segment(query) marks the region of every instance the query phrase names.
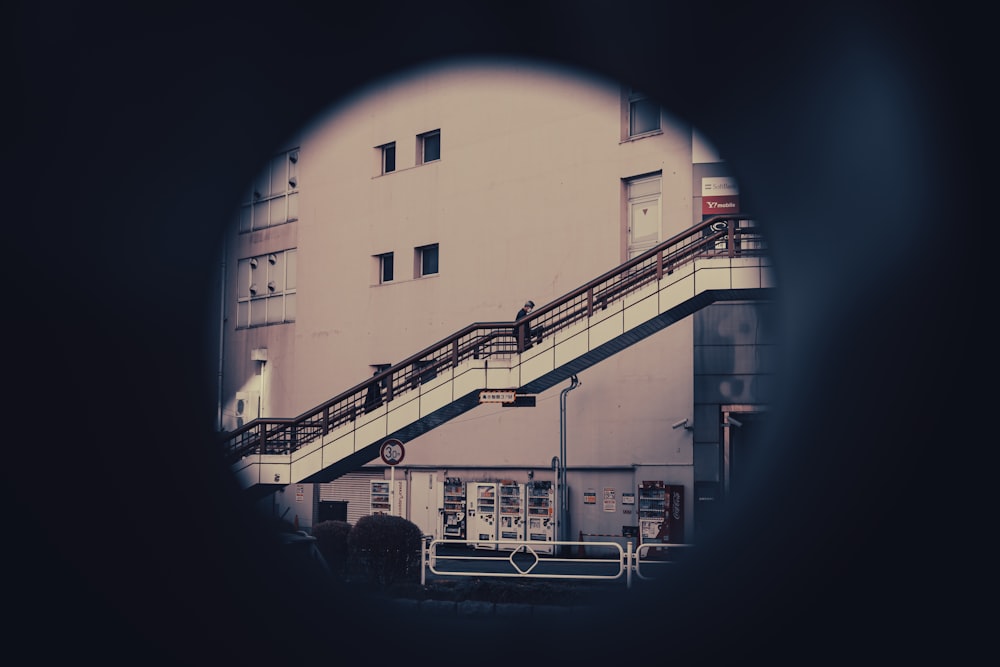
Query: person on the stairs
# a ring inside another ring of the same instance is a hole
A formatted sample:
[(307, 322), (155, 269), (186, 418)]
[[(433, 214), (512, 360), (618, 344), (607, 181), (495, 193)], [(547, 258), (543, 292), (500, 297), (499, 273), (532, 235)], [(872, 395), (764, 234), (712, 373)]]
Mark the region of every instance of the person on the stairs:
[[(382, 405), (382, 382), (373, 382), (368, 388), (364, 406), (365, 413), (368, 413)], [(377, 376), (381, 370), (377, 369), (373, 372), (373, 377)]]
[[(519, 325), (523, 334), (524, 344), (524, 350), (530, 349), (534, 341), (540, 343), (542, 339), (542, 327), (529, 328), (530, 324), (526, 323)], [(535, 304), (530, 298), (517, 313), (514, 321), (519, 321), (530, 313), (533, 309)], [(518, 331), (516, 326), (513, 333), (517, 339)]]

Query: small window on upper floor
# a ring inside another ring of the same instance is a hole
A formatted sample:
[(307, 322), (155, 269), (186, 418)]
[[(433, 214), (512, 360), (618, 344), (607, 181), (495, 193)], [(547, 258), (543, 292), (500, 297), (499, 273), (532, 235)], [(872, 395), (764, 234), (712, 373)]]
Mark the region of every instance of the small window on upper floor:
[(628, 136), (632, 137), (653, 132), (660, 130), (660, 106), (657, 101), (634, 89), (628, 88), (627, 93), (628, 115)]
[(418, 150), (417, 163), (421, 164), (439, 160), (441, 156), (440, 134), (440, 130), (434, 130), (434, 131), (418, 135)]
[(394, 281), (394, 253), (390, 252), (374, 256), (378, 264), (379, 283), (382, 284)]
[(381, 155), (381, 173), (384, 174), (394, 172), (396, 168), (396, 146), (395, 142), (391, 142), (378, 147)]
[(415, 277), (422, 277), (439, 273), (439, 248), (437, 243), (415, 248)]

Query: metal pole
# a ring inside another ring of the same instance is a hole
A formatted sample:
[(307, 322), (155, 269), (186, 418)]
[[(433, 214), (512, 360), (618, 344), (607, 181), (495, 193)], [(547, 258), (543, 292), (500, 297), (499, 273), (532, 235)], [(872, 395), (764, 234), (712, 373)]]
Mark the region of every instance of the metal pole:
[(555, 507), (556, 532), (555, 537), (555, 541), (560, 541), (562, 531), (561, 527), (562, 515), (562, 494), (561, 490), (564, 482), (562, 479), (562, 469), (559, 456), (552, 457), (551, 465), (555, 479), (555, 494), (553, 500)]
[(566, 478), (566, 395), (581, 384), (575, 374), (571, 378), (571, 385), (560, 392), (560, 445), (559, 462), (560, 472), (559, 476), (560, 482), (559, 495), (559, 541), (568, 541), (568, 486)]
[(395, 489), (396, 491), (395, 482), (395, 464), (389, 467), (391, 472), (390, 481), (390, 506), (389, 515), (394, 515), (395, 505)]
[(627, 540), (627, 563), (626, 582), (626, 586), (629, 590), (632, 585), (632, 578), (633, 560), (635, 555), (633, 551), (633, 544), (631, 540)]
[(218, 418), (217, 428), (220, 433), (224, 430), (223, 413), (223, 397), (225, 333), (226, 287), (225, 282), (226, 264), (224, 256), (220, 266), (220, 301), (219, 324), (218, 376), (217, 380), (218, 384)]
[(266, 363), (266, 361), (261, 360), (260, 373), (260, 384), (258, 400), (258, 417), (263, 418), (264, 416), (263, 412), (264, 398), (264, 374)]
[(425, 535), (421, 542), (421, 570), (420, 583), (423, 587), (426, 583), (426, 571), (429, 565), (429, 555), (431, 538)]

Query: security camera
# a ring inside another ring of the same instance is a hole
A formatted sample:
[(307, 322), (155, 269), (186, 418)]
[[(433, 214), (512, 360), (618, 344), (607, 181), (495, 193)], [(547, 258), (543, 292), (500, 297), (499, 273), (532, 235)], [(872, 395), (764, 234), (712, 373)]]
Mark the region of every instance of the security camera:
[(742, 427), (743, 423), (735, 418), (731, 416), (726, 416), (726, 425), (732, 425), (738, 427)]
[(681, 420), (672, 424), (672, 428), (677, 429), (682, 427), (686, 427), (688, 423), (688, 418), (685, 418)]

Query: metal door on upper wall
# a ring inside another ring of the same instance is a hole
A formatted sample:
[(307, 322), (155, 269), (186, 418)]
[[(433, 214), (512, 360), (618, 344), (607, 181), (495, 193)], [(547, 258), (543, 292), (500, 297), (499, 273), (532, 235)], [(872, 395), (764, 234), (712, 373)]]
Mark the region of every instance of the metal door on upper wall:
[(654, 246), (661, 241), (661, 176), (657, 175), (631, 179), (626, 182), (628, 256), (629, 260)]

